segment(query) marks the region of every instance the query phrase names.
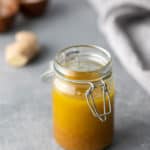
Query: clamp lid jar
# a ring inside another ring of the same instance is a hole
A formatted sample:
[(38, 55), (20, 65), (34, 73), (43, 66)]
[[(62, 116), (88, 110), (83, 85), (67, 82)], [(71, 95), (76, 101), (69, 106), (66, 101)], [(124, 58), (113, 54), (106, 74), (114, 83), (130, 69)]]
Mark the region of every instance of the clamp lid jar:
[(114, 87), (112, 75), (112, 62), (110, 54), (105, 50), (97, 46), (91, 45), (78, 45), (69, 47), (58, 52), (53, 62), (51, 62), (50, 68), (46, 75), (46, 76), (53, 75), (53, 82), (52, 93), (53, 101), (52, 105), (53, 111), (53, 122), (54, 136), (58, 144), (65, 149), (70, 150), (99, 150), (104, 148), (112, 143), (113, 132), (114, 108)]

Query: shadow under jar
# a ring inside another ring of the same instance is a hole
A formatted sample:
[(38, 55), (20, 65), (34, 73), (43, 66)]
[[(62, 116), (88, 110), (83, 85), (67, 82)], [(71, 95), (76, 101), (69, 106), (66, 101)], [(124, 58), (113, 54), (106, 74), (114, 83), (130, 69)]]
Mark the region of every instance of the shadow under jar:
[(54, 136), (56, 141), (63, 149), (68, 150), (100, 150), (112, 144), (113, 136), (114, 107), (114, 85), (112, 75), (112, 62), (110, 54), (105, 50), (97, 46), (89, 45), (79, 45), (66, 48), (57, 53), (55, 60), (51, 64), (51, 68), (49, 73), (53, 73), (53, 80), (52, 93), (53, 101), (52, 105), (53, 111), (53, 128)]

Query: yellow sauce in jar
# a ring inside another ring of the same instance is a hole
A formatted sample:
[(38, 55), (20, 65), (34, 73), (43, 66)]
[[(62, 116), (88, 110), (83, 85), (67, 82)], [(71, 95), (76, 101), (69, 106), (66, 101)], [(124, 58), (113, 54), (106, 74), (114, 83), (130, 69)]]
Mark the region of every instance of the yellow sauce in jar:
[(65, 150), (101, 150), (106, 147), (112, 144), (113, 137), (114, 105), (114, 86), (112, 76), (112, 62), (110, 54), (105, 50), (97, 46), (91, 45), (78, 45), (66, 48), (58, 52), (53, 62), (50, 67), (51, 70), (48, 71), (48, 76), (52, 73), (54, 73), (53, 83), (52, 90), (52, 96), (53, 100), (52, 104), (53, 114), (53, 130), (55, 139), (59, 146)]
[[(88, 88), (88, 85), (77, 84), (69, 83), (60, 79), (56, 78), (55, 80), (54, 78), (54, 87), (52, 92), (53, 100), (53, 117), (54, 135), (57, 142), (58, 143), (66, 150), (100, 150), (107, 146), (108, 146), (112, 143), (113, 131), (113, 115), (114, 109), (113, 111), (114, 97), (114, 89), (112, 80), (110, 78), (105, 81), (107, 83), (109, 90), (112, 111), (105, 122), (101, 122), (101, 121), (94, 117), (90, 110), (86, 100), (85, 93)], [(95, 103), (99, 112), (103, 112), (103, 101), (102, 92), (101, 88), (97, 86), (94, 91), (93, 94), (94, 99), (95, 97)], [(85, 79), (91, 79), (96, 76), (91, 75), (91, 77), (89, 73), (82, 74), (78, 75), (78, 79), (82, 79), (83, 76), (84, 78)], [(106, 109), (108, 109), (108, 102), (106, 102)], [(75, 75), (74, 78), (75, 80)]]

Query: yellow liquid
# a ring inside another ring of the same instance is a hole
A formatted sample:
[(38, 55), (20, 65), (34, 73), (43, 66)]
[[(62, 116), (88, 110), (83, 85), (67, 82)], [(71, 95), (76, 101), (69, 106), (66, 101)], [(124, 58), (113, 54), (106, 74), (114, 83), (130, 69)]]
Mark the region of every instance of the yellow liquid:
[[(93, 116), (93, 115), (90, 110), (85, 97), (85, 92), (87, 89), (87, 87), (80, 85), (67, 85), (61, 81), (57, 81), (56, 85), (54, 87), (52, 92), (53, 98), (53, 119), (54, 135), (57, 142), (60, 145), (66, 150), (100, 150), (107, 146), (108, 146), (112, 143), (113, 131), (113, 115), (114, 109), (113, 111), (114, 95), (114, 89), (112, 88), (110, 92), (111, 103), (112, 111), (111, 115), (109, 115), (107, 120), (106, 122), (102, 122)], [(100, 90), (100, 88), (96, 88), (93, 94), (97, 108), (101, 113), (103, 110), (103, 103), (102, 94)], [(106, 104), (106, 108), (108, 111), (108, 101)]]

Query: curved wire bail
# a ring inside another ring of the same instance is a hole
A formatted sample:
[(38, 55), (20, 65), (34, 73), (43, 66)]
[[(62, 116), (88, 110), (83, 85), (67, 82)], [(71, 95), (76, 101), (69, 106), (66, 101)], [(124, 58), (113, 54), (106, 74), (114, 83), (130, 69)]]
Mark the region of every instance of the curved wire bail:
[[(111, 114), (111, 105), (109, 93), (107, 86), (107, 84), (102, 80), (101, 79), (99, 84), (102, 89), (103, 97), (103, 112), (102, 114), (98, 112), (98, 110), (94, 99), (93, 94), (92, 94), (94, 90), (96, 87), (94, 83), (90, 82), (87, 83), (90, 85), (90, 86), (86, 92), (85, 94), (87, 101), (87, 103), (94, 117), (98, 118), (101, 122), (103, 122), (107, 120), (107, 116)], [(108, 111), (106, 110), (107, 106), (106, 103), (108, 100)]]
[(53, 61), (50, 61), (49, 65), (49, 69), (41, 75), (42, 80), (44, 81), (48, 81), (54, 74), (53, 65)]

